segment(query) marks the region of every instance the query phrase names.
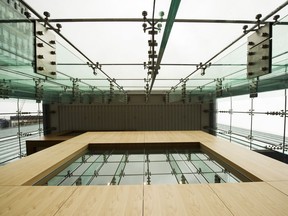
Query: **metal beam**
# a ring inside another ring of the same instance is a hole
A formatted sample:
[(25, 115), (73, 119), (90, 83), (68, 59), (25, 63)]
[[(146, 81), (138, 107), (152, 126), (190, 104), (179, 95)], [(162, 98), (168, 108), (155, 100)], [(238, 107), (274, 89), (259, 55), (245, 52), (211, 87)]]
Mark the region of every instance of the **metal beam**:
[(152, 76), (152, 80), (149, 91), (149, 95), (151, 92), (155, 81), (158, 71), (158, 67), (159, 69), (162, 60), (169, 37), (173, 26), (178, 9), (180, 4), (181, 0), (172, 0), (171, 2), (167, 20), (164, 31), (161, 43), (159, 50), (158, 56), (157, 60), (156, 65), (153, 70), (151, 76)]
[[(138, 22), (142, 23), (143, 22), (143, 18), (60, 18), (58, 19), (49, 19), (50, 24), (51, 23), (81, 23), (85, 22), (88, 23), (106, 22), (107, 23), (112, 22), (110, 23), (117, 22), (128, 22), (132, 23), (134, 22)], [(254, 20), (240, 20), (218, 19), (176, 19), (175, 18), (174, 23), (197, 23), (218, 24), (242, 24), (240, 25), (247, 24), (254, 24), (258, 21)], [(43, 22), (43, 19), (29, 19), (31, 20), (23, 19), (0, 19), (0, 23), (23, 22), (30, 22), (35, 20), (39, 22)], [(278, 22), (277, 25), (287, 25), (288, 23), (288, 22)], [(167, 19), (162, 19), (161, 21), (163, 22), (167, 22)], [(155, 19), (155, 22), (159, 22), (160, 20), (161, 19)], [(148, 21), (152, 22), (152, 20), (147, 18)], [(264, 24), (267, 22), (262, 22), (259, 24)]]
[[(62, 19), (49, 19), (49, 22), (53, 23), (54, 22), (58, 23), (57, 22), (61, 23), (66, 22), (139, 22), (143, 23), (143, 18), (64, 18)], [(257, 20), (236, 20), (218, 19), (175, 19), (174, 22), (181, 23), (206, 23), (225, 24), (255, 24)], [(165, 19), (159, 20), (161, 19), (155, 19), (155, 22), (160, 22), (158, 21), (167, 22), (168, 20), (169, 19)], [(152, 19), (147, 18), (147, 22), (148, 21), (152, 22)]]
[[(143, 66), (143, 63), (101, 63), (101, 66)], [(191, 66), (196, 66), (200, 64), (192, 63), (161, 63), (161, 66), (186, 66), (190, 67)], [(85, 63), (68, 63), (70, 62), (64, 63), (64, 62), (62, 63), (57, 63), (57, 65), (61, 65), (63, 66), (67, 65), (67, 66), (71, 65), (75, 66), (79, 66), (88, 65)], [(232, 64), (213, 64), (213, 66), (245, 66), (248, 64), (236, 64), (230, 63)]]

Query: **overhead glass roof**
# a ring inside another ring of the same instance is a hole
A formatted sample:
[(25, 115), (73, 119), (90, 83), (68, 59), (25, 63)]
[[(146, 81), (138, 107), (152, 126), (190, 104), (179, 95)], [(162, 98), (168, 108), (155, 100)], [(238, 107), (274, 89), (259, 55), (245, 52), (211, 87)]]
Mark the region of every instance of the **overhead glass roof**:
[[(231, 1), (227, 0), (216, 1), (210, 0), (197, 1), (181, 0), (166, 1), (162, 0), (137, 1), (129, 0), (120, 1), (116, 0), (94, 1), (90, 0), (84, 1), (52, 0), (48, 2), (43, 0), (20, 0), (26, 10), (31, 12), (30, 23), (25, 23), (27, 29), (32, 28), (32, 21), (36, 19), (42, 23), (44, 17), (43, 12), (47, 11), (51, 14), (48, 19), (49, 25), (57, 29), (56, 24), (61, 23), (60, 35), (55, 32), (56, 37), (57, 63), (57, 78), (53, 79), (36, 74), (31, 66), (34, 60), (33, 53), (21, 53), (19, 48), (14, 50), (10, 47), (5, 55), (5, 40), (2, 40), (2, 45), (0, 77), (9, 86), (10, 96), (20, 91), (23, 97), (35, 97), (36, 80), (40, 79), (42, 87), (39, 94), (44, 95), (46, 101), (57, 101), (60, 94), (75, 92), (75, 87), (81, 94), (98, 92), (105, 96), (111, 94), (111, 87), (116, 93), (123, 94), (137, 92), (147, 95), (147, 85), (152, 94), (156, 92), (170, 95), (177, 94), (176, 100), (183, 90), (183, 83), (188, 94), (197, 95), (202, 94), (215, 96), (217, 78), (222, 78), (222, 85), (226, 88), (248, 85), (247, 74), (247, 36), (253, 33), (243, 34), (243, 26), (248, 24), (248, 30), (257, 24), (256, 15), (262, 13), (261, 23), (272, 21), (275, 14), (280, 15), (279, 22), (273, 26), (273, 73), (263, 76), (260, 81), (280, 76), (286, 70), (288, 58), (288, 44), (286, 40), (288, 34), (287, 1), (279, 0), (270, 1), (256, 0)], [(148, 52), (151, 48), (148, 43), (152, 36), (148, 34), (148, 30), (144, 33), (142, 25), (144, 23), (142, 11), (148, 11), (147, 19), (151, 21), (154, 13), (154, 20), (158, 22), (160, 18), (159, 12), (164, 11), (161, 31), (154, 36), (158, 44), (155, 48), (156, 54), (163, 52), (159, 70), (149, 75), (148, 68), (149, 61)], [(16, 14), (6, 17), (3, 9), (3, 14), (0, 29), (4, 26), (17, 27), (7, 21), (27, 18)], [(27, 46), (33, 46), (33, 37), (32, 30), (28, 32)], [(15, 1), (0, 0), (2, 5), (9, 3), (13, 9)], [(201, 74), (200, 62), (207, 67), (205, 75)], [(165, 37), (167, 44), (162, 47)], [(10, 57), (13, 52), (17, 59)], [(26, 58), (18, 59), (25, 54)], [(166, 34), (167, 29), (172, 31)]]

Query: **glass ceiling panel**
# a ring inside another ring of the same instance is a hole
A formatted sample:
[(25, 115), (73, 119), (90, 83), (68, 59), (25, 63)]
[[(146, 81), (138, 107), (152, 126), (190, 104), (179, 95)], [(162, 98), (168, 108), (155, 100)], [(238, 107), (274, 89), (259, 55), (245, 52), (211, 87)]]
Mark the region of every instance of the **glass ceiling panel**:
[[(113, 80), (113, 90), (118, 93), (123, 86), (123, 92), (138, 91), (144, 94), (148, 69), (144, 67), (144, 62), (148, 62), (149, 41), (152, 35), (143, 32), (143, 22), (142, 11), (146, 10), (148, 14), (147, 18), (151, 20), (153, 8), (153, 1), (136, 1), (129, 0), (119, 1), (115, 0), (97, 1), (88, 0), (84, 3), (80, 1), (65, 1), (50, 0), (48, 5), (44, 0), (27, 0), (26, 2), (39, 14), (43, 17), (43, 11), (49, 11), (51, 15), (49, 19), (52, 26), (61, 23), (62, 27), (60, 33), (86, 56), (83, 56), (62, 38), (55, 33), (57, 40), (57, 78), (53, 80), (34, 73), (32, 65), (34, 60), (31, 52), (28, 59), (23, 58), (24, 50), (34, 51), (33, 44), (32, 24), (28, 22), (22, 23), (0, 23), (1, 35), (0, 64), (0, 79), (11, 80), (14, 89), (16, 85), (19, 90), (34, 95), (35, 80), (41, 79), (43, 83), (44, 94), (56, 96), (65, 92), (71, 94), (75, 80), (81, 94), (97, 91), (97, 93), (108, 95), (110, 91), (110, 81)], [(246, 77), (247, 51), (247, 35), (211, 61), (211, 66), (206, 69), (204, 77), (202, 76), (200, 70), (196, 71), (198, 65), (207, 61), (237, 38), (243, 34), (243, 26), (245, 22), (249, 28), (256, 24), (255, 15), (261, 13), (264, 17), (283, 4), (283, 0), (268, 1), (256, 0), (252, 2), (248, 0), (233, 2), (226, 0), (215, 1), (209, 0), (198, 2), (182, 0), (164, 53), (159, 72), (154, 83), (153, 90), (163, 92), (169, 92), (175, 88), (175, 94), (181, 94), (183, 79), (190, 77), (186, 84), (186, 88), (190, 94), (203, 94), (208, 93), (215, 96), (217, 78), (221, 78), (223, 88), (247, 88), (250, 82)], [(260, 81), (274, 78), (284, 74), (288, 59), (287, 49), (288, 25), (273, 25), (273, 73), (260, 77)], [(8, 39), (22, 45), (22, 49), (17, 49), (4, 41), (5, 35), (3, 25), (22, 26), (29, 29), (29, 43), (20, 41), (21, 37)], [(168, 14), (171, 1), (163, 1), (155, 0), (155, 20), (159, 19), (159, 11), (165, 11), (164, 19), (168, 18)], [(166, 24), (166, 20), (163, 21), (161, 32), (154, 37), (158, 43), (156, 50), (158, 54)], [(282, 18), (281, 22), (288, 22), (287, 17), (283, 19), (288, 12), (287, 6), (277, 13)], [(21, 19), (25, 17), (14, 12), (13, 16), (7, 15), (0, 17), (4, 19)], [(87, 56), (94, 64), (98, 62), (102, 72), (98, 69), (94, 71), (92, 67), (87, 64)], [(6, 4), (2, 9), (3, 15), (8, 2), (1, 0), (1, 5)], [(16, 54), (17, 58), (11, 57), (11, 53)], [(32, 19), (37, 18), (32, 13)], [(268, 20), (273, 21), (273, 16)], [(120, 21), (119, 19), (130, 19)]]

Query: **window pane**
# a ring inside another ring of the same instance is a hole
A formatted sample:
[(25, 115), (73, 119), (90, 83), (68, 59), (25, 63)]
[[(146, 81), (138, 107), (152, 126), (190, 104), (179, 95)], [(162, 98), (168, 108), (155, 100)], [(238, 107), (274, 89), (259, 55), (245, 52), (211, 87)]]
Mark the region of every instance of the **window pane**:
[(144, 163), (142, 162), (128, 162), (130, 163), (126, 163), (125, 169), (124, 171), (125, 175), (136, 174), (143, 174), (144, 172)]
[[(171, 173), (171, 167), (169, 163), (167, 162), (150, 162), (149, 165), (150, 172), (153, 174), (167, 173)], [(147, 168), (144, 169), (147, 170)]]
[(225, 182), (229, 182), (233, 183), (234, 181), (234, 183), (239, 182), (236, 177), (233, 176), (229, 173), (218, 173), (218, 174)]
[(72, 172), (81, 164), (79, 163), (72, 163), (72, 164), (59, 173), (58, 175), (67, 175), (68, 171), (70, 171), (70, 173), (74, 173)]
[(212, 172), (212, 170), (202, 161), (193, 161), (193, 163), (198, 170), (202, 169), (201, 170), (201, 172)]
[(191, 171), (187, 165), (184, 161), (177, 161), (177, 163), (182, 173), (191, 173)]
[(182, 160), (182, 159), (179, 154), (172, 154), (173, 158), (176, 160)]
[(210, 168), (215, 172), (222, 172), (223, 168), (219, 166), (218, 167), (218, 163), (217, 166), (214, 161), (205, 161), (205, 162), (209, 167)]
[(184, 175), (189, 184), (191, 184), (200, 183), (198, 179), (196, 178), (194, 174), (186, 174)]
[(117, 163), (105, 163), (102, 167), (99, 172), (99, 175), (114, 175), (119, 164)]
[(156, 184), (178, 184), (178, 183), (174, 175), (170, 174), (171, 175), (153, 175), (152, 173), (151, 180), (151, 185)]
[(207, 183), (207, 180), (200, 174), (195, 174), (195, 176), (198, 180), (200, 183)]
[(111, 180), (112, 180), (113, 176), (96, 176), (98, 177), (93, 177), (95, 178), (91, 181), (90, 185), (106, 185), (110, 184)]
[(91, 163), (82, 163), (73, 173), (73, 175), (82, 175), (89, 167), (90, 165), (91, 167)]
[(93, 163), (84, 173), (84, 175), (94, 175), (96, 170), (97, 172), (98, 170), (102, 164), (103, 163)]
[(127, 176), (125, 174), (124, 178), (123, 176), (120, 182), (120, 185), (135, 185), (133, 184), (137, 185), (136, 184), (140, 185), (138, 184), (143, 184), (143, 175), (139, 175)]
[(133, 154), (129, 155), (128, 159), (130, 162), (137, 161), (144, 161), (145, 159), (144, 160), (144, 155), (142, 154)]
[(99, 155), (94, 155), (90, 156), (87, 160), (87, 162), (92, 162), (90, 163), (95, 162), (95, 160), (99, 157), (101, 156)]
[(203, 173), (204, 178), (210, 183), (215, 183), (215, 173)]
[(149, 160), (152, 161), (166, 161), (167, 158), (165, 154), (150, 154), (149, 156)]
[(124, 155), (110, 155), (108, 159), (108, 162), (120, 162), (123, 156)]
[(64, 177), (55, 176), (55, 177), (48, 181), (48, 185), (54, 186), (57, 185), (62, 181), (63, 181)]
[(72, 177), (67, 177), (60, 185), (70, 186), (74, 184), (75, 181), (76, 183), (76, 180), (80, 177), (76, 176), (70, 176)]
[(191, 172), (196, 173), (197, 171), (197, 167), (196, 169), (195, 165), (192, 164), (195, 162), (189, 162), (187, 161), (186, 165), (188, 166), (191, 171)]

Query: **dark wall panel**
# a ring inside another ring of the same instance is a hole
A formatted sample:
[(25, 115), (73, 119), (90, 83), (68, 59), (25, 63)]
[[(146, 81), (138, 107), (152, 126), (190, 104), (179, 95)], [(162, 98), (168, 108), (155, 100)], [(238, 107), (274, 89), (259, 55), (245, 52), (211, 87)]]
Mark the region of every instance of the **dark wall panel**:
[(57, 114), (53, 114), (51, 122), (59, 125), (52, 125), (56, 127), (58, 132), (62, 131), (77, 130), (98, 130), (102, 131), (121, 130), (201, 130), (209, 117), (209, 115), (203, 112), (203, 104), (163, 104), (153, 105), (149, 104), (145, 105), (121, 105), (105, 104), (101, 105), (93, 104), (66, 104), (54, 104), (51, 109), (55, 110)]

